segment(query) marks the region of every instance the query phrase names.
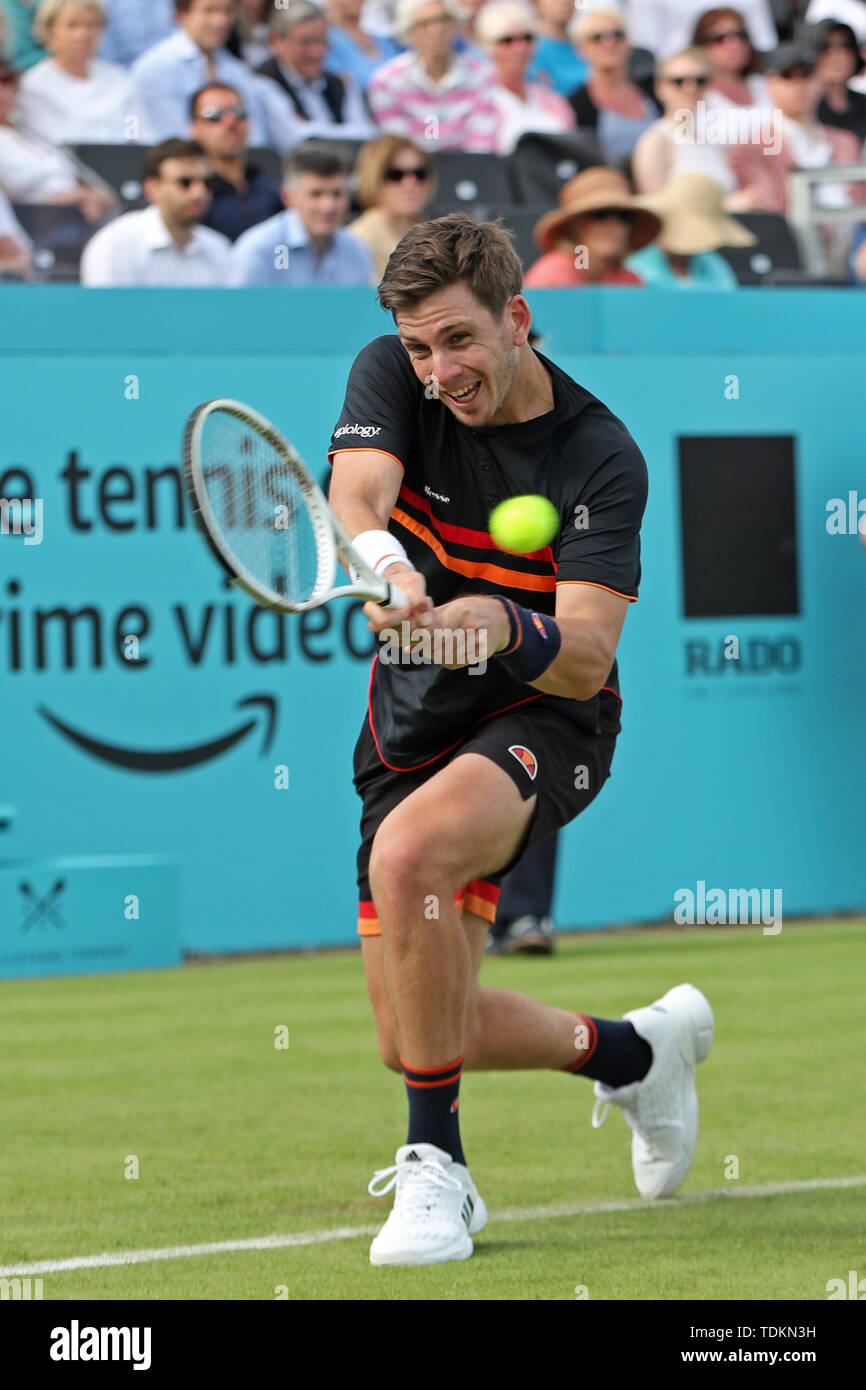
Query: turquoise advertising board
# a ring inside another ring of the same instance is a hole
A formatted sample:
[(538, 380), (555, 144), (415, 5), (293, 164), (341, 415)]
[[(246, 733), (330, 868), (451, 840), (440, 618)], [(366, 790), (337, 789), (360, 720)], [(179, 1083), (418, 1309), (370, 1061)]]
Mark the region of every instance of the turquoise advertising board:
[[(372, 642), (358, 607), (344, 600), (301, 618), (278, 618), (229, 588), (192, 528), (179, 476), (180, 439), (189, 409), (216, 394), (246, 399), (281, 427), (320, 477), (351, 360), (365, 341), (393, 327), (366, 291), (149, 292), (7, 287), (0, 293), (0, 496), (40, 499), (39, 533), (0, 534), (0, 660), (5, 732), (0, 789), (0, 861), (154, 857), (178, 864), (180, 941), (185, 951), (232, 952), (352, 941), (355, 922), (354, 859), (359, 808), (351, 784), (351, 753), (363, 716)], [(626, 291), (536, 292), (531, 298), (543, 350), (623, 417), (646, 455), (650, 471), (641, 596), (628, 615), (621, 647), (623, 729), (610, 782), (588, 814), (564, 833), (555, 914), (562, 927), (670, 919), (681, 889), (779, 889), (788, 915), (866, 906), (864, 697), (866, 557), (856, 523), (866, 490), (863, 406), (866, 375), (866, 301), (855, 292), (757, 290), (729, 296)], [(0, 898), (16, 932), (28, 906), (13, 894)], [(732, 606), (714, 612), (714, 594)]]

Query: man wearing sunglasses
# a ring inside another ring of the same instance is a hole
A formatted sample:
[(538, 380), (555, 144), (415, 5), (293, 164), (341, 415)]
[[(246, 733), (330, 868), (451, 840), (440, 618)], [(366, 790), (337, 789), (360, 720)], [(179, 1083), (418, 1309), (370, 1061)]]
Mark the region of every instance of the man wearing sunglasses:
[(204, 150), (198, 142), (174, 138), (147, 151), (142, 189), (150, 206), (146, 210), (129, 212), (101, 229), (86, 246), (81, 263), (81, 283), (89, 287), (218, 287), (229, 283), (230, 242), (221, 233), (200, 225), (211, 203), (211, 169)]
[(203, 219), (203, 225), (220, 232), (234, 242), (244, 231), (281, 211), (282, 201), (278, 184), (248, 158), (249, 114), (237, 89), (213, 83), (198, 90), (191, 99), (191, 135), (204, 149), (213, 171), (211, 206)]
[[(703, 13), (712, 8), (708, 0), (632, 0), (628, 7), (629, 31), (633, 46), (648, 49), (659, 61), (689, 46), (697, 22)], [(737, 10), (742, 16), (754, 46), (761, 51), (768, 51), (777, 47), (778, 37), (772, 18), (769, 0), (735, 0)]]

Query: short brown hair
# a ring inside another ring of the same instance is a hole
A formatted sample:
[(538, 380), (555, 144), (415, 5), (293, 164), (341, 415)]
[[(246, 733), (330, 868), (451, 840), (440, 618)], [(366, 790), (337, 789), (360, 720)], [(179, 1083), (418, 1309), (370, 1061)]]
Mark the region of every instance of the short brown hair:
[(173, 137), (149, 149), (145, 157), (143, 175), (144, 179), (152, 177), (159, 178), (161, 173), (161, 166), (167, 160), (177, 158), (206, 158), (206, 152), (199, 142), (191, 140)]
[(432, 163), (429, 153), (408, 137), (392, 133), (385, 133), (364, 143), (359, 151), (354, 171), (359, 201), (364, 208), (375, 208), (378, 204), (385, 173), (395, 156), (405, 149), (409, 149), (416, 153), (427, 169), (431, 196), (434, 188)]
[(501, 318), (508, 300), (522, 291), (523, 271), (510, 234), (499, 222), (476, 222), (466, 213), (456, 212), (417, 223), (406, 233), (390, 256), (378, 292), (379, 303), (396, 318), (398, 311), (416, 305), (440, 289), (459, 282), (466, 283), (476, 298), (497, 319)]
[[(692, 46), (705, 47), (707, 34), (725, 18), (732, 17), (737, 26), (748, 32), (748, 26), (741, 12), (734, 7), (717, 7), (706, 11), (700, 15), (695, 25), (692, 38)], [(749, 61), (740, 74), (741, 77), (759, 72), (761, 68), (760, 58), (750, 39), (749, 43), (750, 53)]]

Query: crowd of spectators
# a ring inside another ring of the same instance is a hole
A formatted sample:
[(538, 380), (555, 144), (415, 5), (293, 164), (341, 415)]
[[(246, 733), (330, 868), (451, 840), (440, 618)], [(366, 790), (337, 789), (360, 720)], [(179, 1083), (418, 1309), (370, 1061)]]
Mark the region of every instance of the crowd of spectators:
[[(527, 286), (640, 285), (735, 287), (737, 281), (719, 248), (747, 248), (755, 239), (736, 214), (791, 214), (791, 172), (863, 165), (866, 136), (866, 0), (738, 0), (734, 7), (687, 0), (221, 0), (0, 0), (0, 278), (29, 280), (36, 276), (28, 213), (52, 208), (79, 220), (82, 242), (80, 273), (84, 285), (284, 286), (376, 284), (399, 237), (437, 201), (437, 156), (444, 151), (512, 158), (524, 137), (548, 137), (575, 153), (547, 207), (539, 207)], [(140, 153), (142, 205), (124, 213), (118, 188), (83, 161), (79, 146), (134, 146)], [(866, 284), (866, 210), (863, 223), (830, 217), (822, 235), (828, 264), (838, 277)], [(866, 182), (842, 175), (819, 183), (816, 202), (830, 214), (866, 203)]]

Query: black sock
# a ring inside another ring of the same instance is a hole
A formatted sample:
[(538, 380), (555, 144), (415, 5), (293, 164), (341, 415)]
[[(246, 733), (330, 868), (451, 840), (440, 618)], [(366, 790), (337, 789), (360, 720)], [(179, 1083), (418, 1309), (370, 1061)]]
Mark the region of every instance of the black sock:
[(407, 1144), (430, 1143), (450, 1154), (455, 1163), (466, 1164), (459, 1133), (458, 1098), (463, 1056), (442, 1067), (422, 1069), (411, 1067), (401, 1058), (401, 1065), (409, 1103), (409, 1122)]
[(577, 1015), (586, 1030), (586, 1052), (580, 1060), (563, 1069), (576, 1074), (586, 1076), (613, 1088), (618, 1088), (643, 1079), (649, 1070), (653, 1059), (652, 1047), (638, 1035), (631, 1022), (603, 1020), (584, 1015)]

